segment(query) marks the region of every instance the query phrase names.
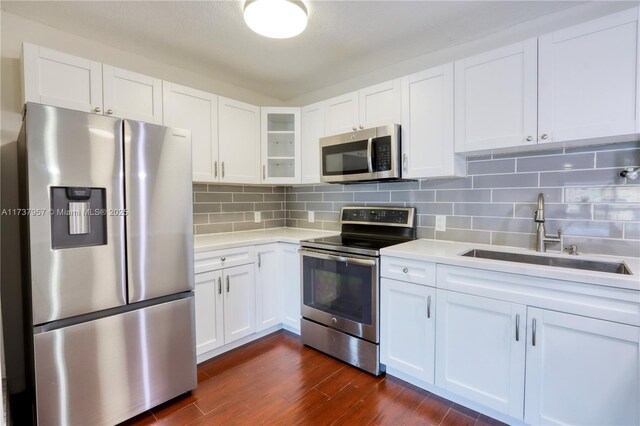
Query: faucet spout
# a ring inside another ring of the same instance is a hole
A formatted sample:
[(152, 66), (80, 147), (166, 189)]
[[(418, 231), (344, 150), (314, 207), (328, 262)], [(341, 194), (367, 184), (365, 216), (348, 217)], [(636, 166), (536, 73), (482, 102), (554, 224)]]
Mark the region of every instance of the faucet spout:
[(534, 219), (535, 223), (543, 223), (545, 222), (544, 211), (544, 197), (543, 193), (539, 193), (537, 201), (537, 208), (535, 212)]

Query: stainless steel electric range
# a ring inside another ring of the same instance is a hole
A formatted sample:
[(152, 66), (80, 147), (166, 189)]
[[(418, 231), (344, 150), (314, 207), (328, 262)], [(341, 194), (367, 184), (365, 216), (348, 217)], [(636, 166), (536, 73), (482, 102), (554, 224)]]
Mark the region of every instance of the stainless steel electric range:
[(354, 206), (341, 208), (341, 235), (302, 241), (300, 251), (302, 263), (302, 314), (301, 335), (303, 343), (376, 375), (381, 374), (384, 370), (379, 357), (380, 315), (380, 248), (416, 239), (416, 223), (415, 207), (371, 207)]

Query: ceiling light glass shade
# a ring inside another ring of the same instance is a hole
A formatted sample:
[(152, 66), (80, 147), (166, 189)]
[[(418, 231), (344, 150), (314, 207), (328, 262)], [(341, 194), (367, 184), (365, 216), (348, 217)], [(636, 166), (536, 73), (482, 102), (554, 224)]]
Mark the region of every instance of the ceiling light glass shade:
[(293, 37), (301, 33), (306, 28), (307, 22), (307, 10), (305, 6), (301, 1), (291, 0), (246, 0), (244, 7), (244, 18), (247, 25), (255, 32), (266, 37), (282, 39)]

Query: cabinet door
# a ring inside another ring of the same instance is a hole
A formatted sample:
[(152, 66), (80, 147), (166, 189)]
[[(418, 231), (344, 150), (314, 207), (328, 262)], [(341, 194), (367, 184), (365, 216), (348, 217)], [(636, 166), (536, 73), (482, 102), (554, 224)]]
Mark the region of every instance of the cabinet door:
[(381, 282), (381, 338), (380, 343), (381, 363), (428, 383), (434, 384), (435, 350), (435, 301), (436, 293), (434, 288), (420, 285), (383, 278)]
[(219, 96), (219, 139), (220, 181), (231, 183), (260, 183), (260, 108), (252, 105)]
[(455, 62), (455, 138), (456, 152), (470, 151), (535, 144), (537, 136), (537, 39), (530, 39), (522, 42)]
[(453, 62), (445, 65), (414, 74), (403, 79), (403, 121), (402, 133), (403, 167), (403, 177), (414, 178), (453, 176), (464, 176), (466, 163), (463, 156), (454, 154), (454, 106)]
[(256, 331), (258, 332), (281, 323), (282, 311), (280, 267), (280, 249), (279, 244), (272, 244), (256, 246), (256, 250), (257, 262), (255, 263), (256, 271)]
[(248, 264), (223, 270), (224, 320), (224, 334), (225, 345), (253, 333), (254, 333), (256, 328), (255, 319), (255, 277), (253, 264)]
[(211, 271), (195, 274), (195, 312), (196, 334), (196, 348), (197, 356), (217, 348), (223, 345), (224, 334), (222, 304), (222, 271)]
[(539, 142), (575, 140), (638, 133), (638, 42), (638, 7), (540, 37), (539, 45)]
[(209, 93), (165, 81), (163, 81), (163, 112), (164, 116), (163, 125), (191, 130), (192, 150), (192, 163), (193, 181), (198, 182), (216, 182), (218, 178), (218, 109), (217, 96)]
[(343, 133), (347, 133), (358, 129), (359, 112), (358, 105), (358, 91), (333, 98), (326, 101), (325, 120), (325, 136), (329, 136)]
[(300, 182), (313, 184), (320, 183), (320, 168), (319, 139), (325, 135), (325, 104), (322, 102), (314, 104), (301, 108), (301, 156), (302, 154), (301, 171), (302, 177)]
[(23, 62), (24, 94), (25, 102), (33, 102), (87, 112), (101, 113), (103, 104), (102, 93), (102, 65), (96, 62), (30, 44), (23, 43)]
[(140, 121), (157, 124), (162, 124), (162, 80), (144, 75), (107, 65), (103, 65), (104, 114)]
[(280, 184), (291, 184), (300, 183), (301, 167), (300, 153), (301, 149), (301, 129), (300, 108), (290, 107), (269, 107), (261, 109), (261, 153), (262, 159), (261, 170), (263, 183)]
[(281, 279), (283, 291), (283, 323), (291, 330), (299, 332), (300, 328), (301, 308), (301, 283), (300, 256), (298, 252), (299, 245), (283, 244), (281, 258), (282, 262), (281, 269), (282, 272)]
[(519, 419), (523, 418), (524, 383), (525, 373), (525, 329), (526, 311), (525, 306), (481, 297), (469, 295), (438, 289), (436, 302), (438, 315), (436, 327), (436, 368), (435, 377), (437, 385), (459, 395)]
[(402, 119), (401, 86), (401, 80), (397, 79), (359, 90), (359, 127), (369, 128), (391, 124), (401, 124)]
[(533, 424), (627, 425), (640, 423), (640, 332), (638, 327), (529, 307), (527, 313), (528, 317), (525, 422)]

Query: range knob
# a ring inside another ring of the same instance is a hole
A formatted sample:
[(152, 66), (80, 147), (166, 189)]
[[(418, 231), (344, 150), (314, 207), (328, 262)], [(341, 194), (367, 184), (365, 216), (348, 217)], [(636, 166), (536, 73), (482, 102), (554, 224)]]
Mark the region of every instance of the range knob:
[(337, 324), (337, 318), (333, 317), (332, 318), (331, 320), (334, 325)]

